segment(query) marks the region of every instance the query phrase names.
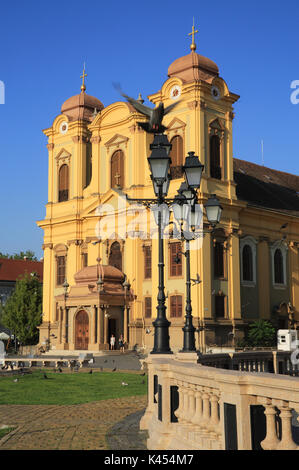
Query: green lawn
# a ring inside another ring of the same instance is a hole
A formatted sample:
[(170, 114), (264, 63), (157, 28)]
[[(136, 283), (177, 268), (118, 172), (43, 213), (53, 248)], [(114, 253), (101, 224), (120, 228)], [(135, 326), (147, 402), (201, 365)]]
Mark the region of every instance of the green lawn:
[[(47, 370), (43, 371), (36, 371), (31, 374), (20, 376), (0, 377), (0, 404), (24, 404), (33, 405), (37, 404), (52, 405), (60, 405), (77, 404), (109, 399), (140, 395), (146, 395), (147, 391), (147, 378), (135, 373), (109, 372), (94, 372), (91, 374), (85, 372), (75, 373), (56, 373)], [(46, 372), (48, 379), (43, 378)], [(129, 384), (123, 387), (122, 382)], [(13, 381), (18, 377), (18, 382)]]

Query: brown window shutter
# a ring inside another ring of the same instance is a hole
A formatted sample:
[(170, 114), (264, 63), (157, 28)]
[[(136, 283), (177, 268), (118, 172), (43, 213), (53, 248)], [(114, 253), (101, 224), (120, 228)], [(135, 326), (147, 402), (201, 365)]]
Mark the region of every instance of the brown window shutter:
[(170, 297), (170, 316), (173, 317), (181, 317), (182, 315), (182, 296), (178, 295), (175, 295)]
[(221, 175), (220, 156), (220, 141), (219, 136), (215, 135), (212, 135), (210, 139), (210, 176), (217, 179), (221, 179)]
[(215, 314), (217, 318), (224, 318), (225, 316), (225, 296), (223, 295), (216, 295), (215, 298)]
[(283, 257), (280, 249), (276, 249), (274, 256), (274, 278), (275, 284), (284, 284), (284, 280), (283, 263)]
[[(173, 276), (181, 276), (182, 274), (182, 254), (180, 254), (181, 250), (181, 245), (180, 241), (175, 243), (171, 243), (170, 246), (170, 275)], [(180, 262), (176, 264), (177, 254), (179, 254)]]
[(57, 285), (61, 285), (64, 283), (65, 277), (65, 256), (58, 256), (57, 259)]
[(151, 246), (145, 246), (144, 249), (144, 278), (146, 279), (150, 279), (152, 276), (152, 267), (151, 250)]
[(145, 297), (145, 318), (151, 318), (152, 314), (152, 298), (150, 297)]
[(181, 136), (176, 136), (171, 139), (172, 148), (170, 154), (171, 162), (172, 160), (171, 167), (171, 174), (172, 178), (178, 178), (182, 177), (183, 173), (182, 166), (184, 162), (183, 147), (183, 140)]
[(60, 167), (59, 174), (59, 194), (58, 198), (59, 202), (67, 201), (69, 197), (69, 172), (68, 165), (65, 164)]
[(118, 150), (112, 155), (111, 160), (111, 188), (116, 188), (118, 187), (123, 188), (124, 186), (124, 156), (122, 150)]
[(253, 257), (251, 248), (249, 245), (245, 245), (243, 249), (242, 255), (243, 273), (243, 280), (246, 281), (253, 281)]
[(214, 276), (217, 277), (224, 277), (224, 250), (223, 243), (219, 242), (216, 242), (214, 248)]
[(115, 267), (121, 271), (122, 271), (122, 255), (121, 248), (119, 242), (115, 242), (111, 245), (110, 250), (109, 259), (108, 264)]

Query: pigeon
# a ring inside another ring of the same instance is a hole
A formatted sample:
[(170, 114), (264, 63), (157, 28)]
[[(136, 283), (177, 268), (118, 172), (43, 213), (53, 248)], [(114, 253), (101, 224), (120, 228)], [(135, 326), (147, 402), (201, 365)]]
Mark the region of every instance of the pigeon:
[(144, 130), (148, 133), (152, 133), (159, 134), (164, 132), (167, 128), (164, 126), (162, 124), (163, 117), (171, 111), (179, 102), (178, 101), (164, 108), (164, 105), (161, 101), (156, 108), (151, 108), (144, 105), (140, 101), (130, 97), (124, 93), (122, 91), (119, 85), (115, 84), (115, 87), (120, 93), (135, 109), (137, 111), (149, 118), (149, 122), (138, 122), (137, 124)]
[(113, 370), (112, 368), (112, 372), (116, 371), (116, 367), (115, 366)]
[(200, 277), (198, 273), (197, 272), (197, 276), (196, 279), (191, 279), (192, 283), (193, 282), (192, 286), (199, 284), (203, 281), (200, 280)]

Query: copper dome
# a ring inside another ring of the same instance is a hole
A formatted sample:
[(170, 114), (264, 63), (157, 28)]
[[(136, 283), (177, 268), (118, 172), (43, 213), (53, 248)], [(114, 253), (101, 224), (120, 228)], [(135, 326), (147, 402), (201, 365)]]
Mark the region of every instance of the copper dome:
[(193, 51), (187, 55), (177, 59), (169, 66), (168, 71), (168, 76), (181, 78), (182, 82), (190, 82), (196, 80), (203, 80), (209, 82), (211, 82), (215, 77), (219, 75), (219, 70), (217, 65), (211, 60)]
[(81, 120), (92, 121), (95, 108), (98, 112), (104, 108), (104, 106), (101, 101), (94, 97), (85, 93), (84, 91), (79, 94), (71, 97), (64, 102), (61, 108), (61, 113), (66, 115), (72, 121), (77, 120)]

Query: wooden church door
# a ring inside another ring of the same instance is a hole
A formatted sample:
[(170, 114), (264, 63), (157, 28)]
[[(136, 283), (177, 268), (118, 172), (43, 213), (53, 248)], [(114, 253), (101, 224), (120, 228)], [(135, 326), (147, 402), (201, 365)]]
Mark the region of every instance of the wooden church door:
[(80, 310), (76, 316), (75, 325), (75, 349), (80, 350), (86, 350), (88, 349), (89, 337), (89, 320), (88, 315), (85, 310)]

